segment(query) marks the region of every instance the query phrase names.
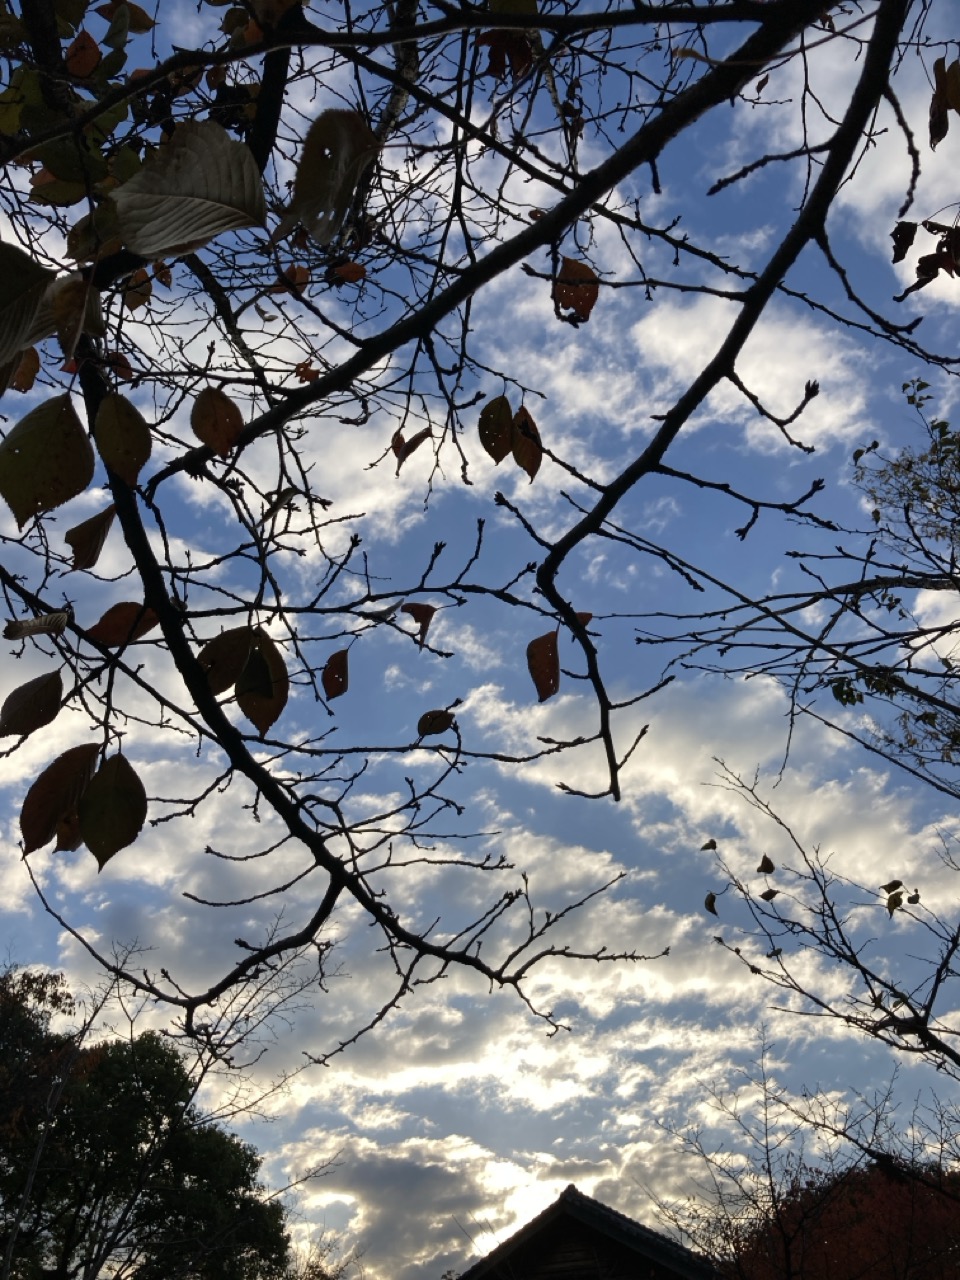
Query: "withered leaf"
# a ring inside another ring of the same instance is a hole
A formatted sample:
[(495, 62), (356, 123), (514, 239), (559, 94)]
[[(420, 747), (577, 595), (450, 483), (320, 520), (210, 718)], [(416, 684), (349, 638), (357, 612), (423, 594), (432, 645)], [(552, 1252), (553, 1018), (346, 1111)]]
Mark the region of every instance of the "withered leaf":
[(89, 77), (95, 71), (101, 60), (102, 54), (98, 44), (89, 33), (82, 29), (68, 47), (64, 56), (64, 62), (69, 75), (82, 79)]
[(903, 880), (896, 878), (881, 886), (881, 891), (887, 894), (891, 894), (903, 886)]
[(89, 638), (106, 647), (120, 647), (137, 640), (157, 626), (159, 620), (153, 609), (134, 602), (121, 602), (110, 607), (94, 625), (86, 629), (86, 633)]
[(588, 264), (563, 256), (558, 274), (553, 286), (553, 299), (558, 312), (567, 311), (571, 314), (563, 317), (576, 324), (587, 322), (599, 297), (599, 278)]
[(99, 747), (96, 743), (82, 745), (67, 750), (42, 772), (29, 789), (21, 808), (20, 823), (25, 855), (33, 852), (47, 844), (58, 832), (58, 826), (76, 810), (81, 797), (92, 776)]
[(451, 728), (455, 722), (454, 715), (449, 711), (442, 708), (425, 712), (419, 718), (417, 728), (418, 736), (422, 737), (441, 734)]
[(40, 370), (40, 358), (36, 347), (31, 346), (23, 352), (15, 369), (9, 385), (11, 389), (21, 393), (26, 393), (30, 391)]
[(718, 912), (716, 908), (716, 894), (711, 891), (706, 894), (704, 901), (705, 910), (718, 917)]
[(941, 57), (934, 61), (934, 86), (929, 109), (929, 136), (930, 146), (933, 151), (947, 134), (949, 127), (948, 83), (945, 58)]
[(54, 721), (61, 707), (63, 692), (61, 672), (57, 671), (39, 676), (14, 689), (6, 698), (0, 710), (0, 736), (26, 736)]
[(700, 851), (716, 851), (717, 847), (717, 841), (712, 838), (706, 841), (701, 847)]
[(527, 647), (527, 663), (540, 703), (545, 701), (558, 692), (560, 673), (557, 634), (555, 629), (532, 640)]
[(72, 550), (73, 554), (72, 570), (76, 571), (89, 569), (95, 566), (99, 558), (115, 516), (116, 507), (112, 504), (103, 510), (65, 533), (65, 541)]
[(143, 268), (139, 268), (130, 276), (123, 293), (123, 304), (131, 313), (148, 304), (152, 293), (152, 282), (149, 273)]
[(3, 631), (3, 639), (20, 639), (30, 636), (42, 634), (61, 635), (71, 617), (70, 613), (65, 610), (58, 610), (30, 619), (9, 620), (5, 625)]
[(757, 874), (772, 874), (775, 870), (775, 865), (767, 854), (763, 854), (761, 861), (757, 869)]
[(253, 631), (248, 627), (227, 629), (206, 643), (198, 654), (198, 663), (206, 672), (211, 691), (216, 695), (224, 694), (237, 683), (247, 664), (253, 641)]
[(522, 405), (513, 418), (511, 443), (514, 460), (529, 476), (531, 484), (539, 469), (544, 455), (537, 426), (529, 412)]
[(904, 896), (902, 892), (898, 891), (889, 895), (886, 904), (888, 914), (891, 918), (895, 911), (901, 907), (903, 902)]
[(422, 650), (431, 621), (437, 611), (434, 606), (416, 602), (410, 602), (402, 605), (400, 611), (412, 617), (419, 627), (419, 636), (418, 640), (419, 646)]
[(191, 426), (196, 436), (224, 459), (236, 443), (243, 429), (243, 418), (240, 409), (221, 389), (207, 386), (198, 394), (191, 411)]
[(778, 894), (779, 890), (772, 888), (768, 888), (758, 895), (760, 899), (766, 902), (772, 901)]
[(236, 685), (237, 703), (243, 715), (254, 724), (262, 737), (275, 722), (285, 707), (289, 694), (289, 680), (282, 655), (271, 637), (260, 627), (254, 631), (250, 653)]
[(514, 416), (506, 396), (501, 395), (489, 401), (481, 411), (479, 421), (479, 433), (481, 445), (497, 465), (510, 454), (513, 447)]
[(147, 815), (147, 798), (145, 789), (138, 775), (125, 757), (119, 753), (105, 760), (82, 794), (77, 811), (81, 838), (95, 858), (101, 870), (116, 853), (134, 842), (142, 829)]
[(321, 673), (321, 681), (325, 696), (331, 700), (345, 693), (348, 688), (348, 649), (343, 649), (330, 655)]
[(917, 232), (917, 223), (908, 221), (899, 221), (891, 234), (893, 242), (893, 256), (892, 261), (896, 263), (903, 260), (912, 246)]
[(403, 440), (401, 435), (399, 447), (396, 442), (400, 432), (395, 436), (393, 446), (397, 461), (396, 474), (398, 475), (403, 464), (411, 454), (433, 434), (431, 428), (427, 427), (422, 429), (408, 440)]

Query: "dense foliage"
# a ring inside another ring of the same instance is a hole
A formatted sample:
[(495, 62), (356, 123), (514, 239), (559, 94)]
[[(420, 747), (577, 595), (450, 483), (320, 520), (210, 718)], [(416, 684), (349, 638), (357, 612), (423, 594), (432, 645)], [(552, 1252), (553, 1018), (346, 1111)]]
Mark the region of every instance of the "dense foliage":
[(737, 1280), (856, 1280), (868, 1276), (875, 1280), (946, 1280), (955, 1275), (960, 1251), (960, 1174), (943, 1174), (934, 1167), (906, 1168), (892, 1162), (853, 1166), (836, 1172), (805, 1168), (761, 1220), (718, 1224), (718, 1233), (727, 1252), (721, 1262), (723, 1273)]
[(120, 1040), (86, 1043), (78, 1033), (59, 1029), (72, 1010), (61, 978), (10, 969), (0, 976), (0, 1247), (4, 1275), (26, 1280), (49, 1276), (65, 1280), (93, 1280), (108, 1276), (129, 1280), (274, 1280), (286, 1272), (288, 1245), (282, 1203), (267, 1197), (258, 1179), (261, 1161), (255, 1150), (206, 1117), (194, 1101), (196, 1087), (176, 1049), (151, 1031)]

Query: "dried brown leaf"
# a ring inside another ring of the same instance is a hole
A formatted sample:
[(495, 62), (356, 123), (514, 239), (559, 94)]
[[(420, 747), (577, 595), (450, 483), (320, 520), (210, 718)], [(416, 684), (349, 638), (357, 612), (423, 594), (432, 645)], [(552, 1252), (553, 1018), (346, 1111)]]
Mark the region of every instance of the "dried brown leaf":
[(556, 629), (532, 640), (527, 647), (527, 665), (540, 702), (545, 701), (556, 694), (559, 688), (560, 670)]

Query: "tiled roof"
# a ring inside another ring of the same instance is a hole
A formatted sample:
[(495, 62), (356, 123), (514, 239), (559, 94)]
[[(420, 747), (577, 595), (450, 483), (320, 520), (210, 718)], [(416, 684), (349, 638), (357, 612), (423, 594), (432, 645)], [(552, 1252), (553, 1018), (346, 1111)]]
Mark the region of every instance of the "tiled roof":
[(460, 1280), (476, 1280), (495, 1271), (498, 1266), (540, 1231), (562, 1216), (566, 1216), (593, 1228), (612, 1240), (633, 1250), (653, 1262), (668, 1268), (688, 1280), (715, 1280), (716, 1272), (709, 1261), (661, 1233), (646, 1227), (623, 1214), (584, 1194), (571, 1183), (557, 1200), (489, 1254), (461, 1274)]

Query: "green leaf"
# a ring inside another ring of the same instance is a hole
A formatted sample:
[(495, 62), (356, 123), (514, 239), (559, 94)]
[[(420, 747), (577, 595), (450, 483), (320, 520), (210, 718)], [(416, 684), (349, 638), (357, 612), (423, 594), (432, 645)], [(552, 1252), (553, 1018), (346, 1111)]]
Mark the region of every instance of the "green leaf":
[(120, 234), (126, 248), (148, 259), (178, 254), (200, 247), (222, 232), (265, 223), (266, 211), (263, 185), (252, 154), (245, 144), (232, 140), (218, 123), (208, 120), (200, 122), (189, 121), (178, 126), (171, 138), (133, 178), (116, 189), (110, 197), (116, 209)]
[(56, 276), (55, 272), (39, 265), (30, 255), (13, 245), (0, 241), (0, 364), (5, 363), (30, 344), (28, 340), (36, 315), (48, 286)]
[(131, 487), (136, 485), (140, 471), (149, 459), (151, 452), (151, 436), (149, 426), (137, 408), (127, 399), (118, 393), (106, 395), (99, 408), (94, 428), (94, 436), (99, 453), (105, 465)]
[(93, 450), (68, 393), (42, 403), (18, 423), (0, 444), (0, 494), (15, 516), (20, 529), (34, 516), (52, 510), (83, 492), (95, 473)]
[(96, 859), (100, 870), (119, 851), (133, 843), (142, 830), (147, 814), (147, 796), (141, 780), (126, 758), (119, 753), (105, 760), (84, 791), (78, 806), (79, 827), (82, 839)]

